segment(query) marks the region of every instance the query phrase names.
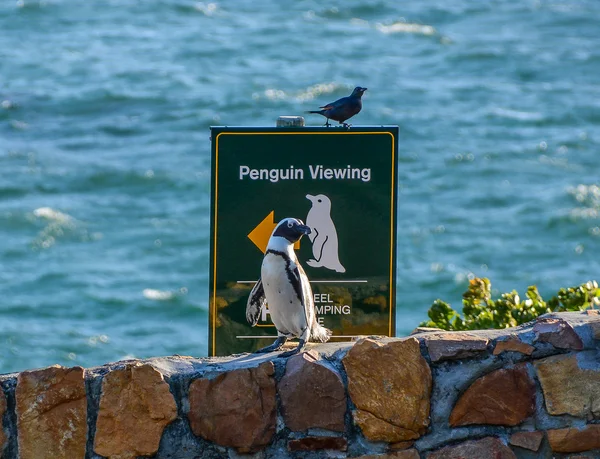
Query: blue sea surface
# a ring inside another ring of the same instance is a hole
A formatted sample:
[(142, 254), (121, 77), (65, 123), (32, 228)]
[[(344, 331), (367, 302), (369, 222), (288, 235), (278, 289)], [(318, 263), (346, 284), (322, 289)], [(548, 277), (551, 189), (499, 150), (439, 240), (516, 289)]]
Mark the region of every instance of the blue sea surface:
[[(192, 0), (135, 1), (9, 0), (0, 3), (0, 374), (54, 364), (92, 366), (125, 358), (178, 354), (200, 356), (208, 354), (208, 283), (211, 125), (274, 126), (277, 116), (300, 114), (346, 95), (357, 85), (367, 86), (363, 111), (350, 121), (357, 125), (400, 125), (397, 273), (397, 334), (406, 335), (425, 318), (428, 307), (439, 297), (459, 307), (462, 294), (472, 276), (490, 277), (495, 294), (536, 284), (545, 297), (564, 287), (600, 278), (600, 36), (600, 2), (593, 0), (410, 1), (334, 0), (197, 2)], [(308, 124), (323, 124), (320, 115), (306, 115)]]

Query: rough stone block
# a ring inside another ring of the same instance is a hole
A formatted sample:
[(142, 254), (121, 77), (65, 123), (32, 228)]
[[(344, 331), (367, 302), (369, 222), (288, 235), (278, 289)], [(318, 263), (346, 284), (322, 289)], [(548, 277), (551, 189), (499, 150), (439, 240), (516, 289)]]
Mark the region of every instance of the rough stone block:
[(424, 333), (443, 332), (444, 332), (444, 330), (440, 328), (432, 327), (422, 327), (420, 326), (416, 328), (409, 334), (412, 335)]
[(286, 371), (278, 386), (278, 391), (281, 399), (283, 416), (287, 427), (294, 431), (305, 431), (310, 428), (320, 428), (343, 432), (345, 428), (344, 419), (347, 403), (344, 385), (340, 375), (335, 371), (319, 363), (317, 352), (311, 351), (290, 358), (287, 362)]
[(590, 424), (582, 429), (573, 428), (553, 429), (547, 431), (548, 439), (551, 447), (554, 452), (565, 453), (575, 453), (588, 451), (596, 449), (600, 449), (600, 424)]
[(593, 336), (595, 340), (600, 340), (600, 320), (595, 320), (590, 323), (590, 328), (591, 326)]
[(482, 439), (466, 441), (455, 445), (444, 447), (427, 455), (427, 459), (481, 459), (485, 458), (502, 459), (516, 459), (515, 455), (509, 447), (504, 444), (501, 440), (495, 437), (487, 437)]
[(518, 432), (514, 433), (510, 436), (509, 443), (512, 445), (516, 446), (533, 451), (538, 451), (541, 445), (541, 443), (544, 437), (544, 432), (540, 431), (534, 431), (530, 432)]
[(499, 369), (479, 378), (465, 391), (456, 404), (450, 416), (449, 422), (452, 427), (476, 424), (486, 424), (512, 426), (518, 425), (534, 413), (535, 405), (535, 382), (529, 377), (525, 365), (519, 365), (511, 369)]
[(535, 347), (523, 342), (516, 336), (510, 336), (509, 339), (497, 342), (494, 348), (493, 355), (498, 355), (504, 352), (518, 352), (526, 355), (530, 355), (535, 351)]
[(568, 414), (579, 417), (600, 417), (600, 370), (583, 369), (579, 367), (576, 355), (557, 355), (538, 360), (535, 365), (542, 389), (548, 414), (555, 415)]
[(144, 455), (148, 456), (156, 454), (165, 426), (177, 418), (177, 408), (174, 398), (169, 389), (169, 385), (165, 382), (162, 374), (149, 364), (134, 363), (111, 371), (104, 376), (95, 436), (94, 451), (98, 454), (112, 458), (131, 458)]
[(354, 345), (342, 361), (347, 373), (349, 394), (357, 409), (353, 413), (354, 421), (361, 429), (366, 438), (373, 441), (386, 441), (391, 443), (416, 439), (426, 432), (429, 422), (430, 398), (432, 381), (430, 368), (420, 352), (419, 341), (413, 337), (403, 340), (390, 342), (385, 344), (368, 339), (361, 340)]
[(22, 372), (17, 376), (16, 399), (16, 410), (18, 430), (18, 443), (20, 459), (67, 458), (84, 458), (86, 449), (87, 421), (87, 403), (84, 379), (84, 369), (80, 367), (67, 368), (56, 365), (44, 369)]
[(190, 410), (188, 416), (194, 434), (219, 445), (237, 448), (242, 453), (262, 448), (270, 442), (275, 432), (276, 422), (276, 395), (274, 375), (274, 367), (272, 362), (265, 362), (256, 368), (235, 370), (223, 373), (213, 379), (200, 378), (192, 382), (189, 389)]
[(483, 338), (467, 333), (458, 333), (449, 332), (440, 334), (432, 333), (424, 336), (432, 363), (447, 360), (453, 360), (474, 357), (480, 355), (487, 350), (487, 346), (489, 342), (488, 338)]
[(533, 328), (537, 341), (551, 343), (555, 348), (564, 349), (582, 350), (584, 346), (582, 341), (573, 328), (569, 323), (562, 319), (548, 318), (541, 318), (543, 319), (538, 319)]
[(411, 449), (400, 451), (391, 452), (380, 454), (365, 455), (357, 457), (356, 459), (420, 459), (420, 455), (417, 449), (411, 448)]
[(288, 450), (293, 452), (300, 451), (334, 450), (345, 451), (347, 450), (347, 440), (342, 437), (331, 437), (312, 436), (304, 438), (291, 440), (288, 443)]
[(7, 437), (4, 431), (3, 418), (7, 408), (6, 398), (5, 397), (4, 392), (0, 386), (0, 457), (2, 457), (2, 453), (7, 440)]
[(404, 441), (402, 442), (398, 442), (389, 444), (389, 449), (394, 451), (398, 451), (407, 449), (414, 445), (415, 441)]

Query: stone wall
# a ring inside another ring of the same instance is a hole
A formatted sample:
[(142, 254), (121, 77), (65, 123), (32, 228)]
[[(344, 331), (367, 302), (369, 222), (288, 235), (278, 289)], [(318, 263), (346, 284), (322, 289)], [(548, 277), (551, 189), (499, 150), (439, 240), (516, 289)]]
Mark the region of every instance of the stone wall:
[(0, 449), (4, 458), (124, 458), (147, 457), (170, 458), (232, 458), (343, 457), (417, 459), (600, 458), (600, 315), (590, 312), (548, 315), (520, 328), (456, 333), (422, 329), (408, 338), (365, 338), (353, 343), (332, 343), (311, 346), (310, 351), (285, 360), (271, 355), (237, 355), (224, 358), (200, 359), (178, 356), (137, 361), (123, 361), (91, 369), (54, 367), (0, 376)]

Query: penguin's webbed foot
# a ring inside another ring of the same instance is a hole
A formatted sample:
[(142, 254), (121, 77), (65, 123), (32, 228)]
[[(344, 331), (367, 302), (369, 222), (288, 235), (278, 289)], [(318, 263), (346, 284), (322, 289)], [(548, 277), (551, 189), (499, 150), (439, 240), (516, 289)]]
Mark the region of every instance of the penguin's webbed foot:
[(306, 345), (306, 341), (302, 339), (300, 339), (297, 347), (289, 351), (284, 352), (279, 355), (279, 357), (283, 357), (285, 358), (299, 353), (299, 352), (303, 351)]
[(285, 343), (287, 341), (287, 337), (283, 336), (279, 336), (273, 344), (257, 350), (253, 353), (266, 353), (276, 351), (280, 349)]

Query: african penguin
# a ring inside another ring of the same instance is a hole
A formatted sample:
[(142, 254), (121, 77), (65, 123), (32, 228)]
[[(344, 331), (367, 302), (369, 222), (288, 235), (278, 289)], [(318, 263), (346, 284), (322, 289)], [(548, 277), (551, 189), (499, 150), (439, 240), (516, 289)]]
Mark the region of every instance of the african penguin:
[(282, 358), (301, 352), (309, 340), (327, 342), (331, 336), (331, 331), (319, 325), (316, 318), (313, 294), (309, 281), (295, 254), (293, 244), (312, 230), (301, 221), (294, 218), (286, 218), (279, 222), (269, 240), (261, 268), (261, 277), (256, 283), (249, 296), (246, 309), (246, 318), (252, 326), (256, 325), (263, 307), (268, 304), (271, 318), (278, 332), (278, 337), (274, 343), (255, 352), (269, 352), (279, 350), (288, 338), (299, 337), (299, 344), (295, 349), (282, 353)]

